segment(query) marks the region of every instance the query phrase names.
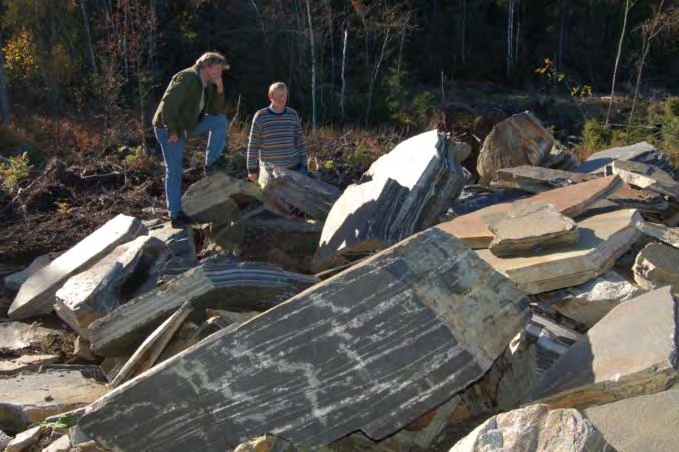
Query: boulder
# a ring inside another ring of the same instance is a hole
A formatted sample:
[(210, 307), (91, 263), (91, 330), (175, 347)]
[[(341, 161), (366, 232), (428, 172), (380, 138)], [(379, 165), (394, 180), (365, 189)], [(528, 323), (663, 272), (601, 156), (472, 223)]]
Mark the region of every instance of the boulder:
[(600, 431), (585, 417), (579, 411), (572, 409), (553, 409), (543, 404), (537, 404), (494, 416), (482, 424), (466, 437), (451, 448), (450, 452), (528, 451), (561, 451), (565, 452), (614, 451)]
[(662, 243), (650, 243), (638, 254), (632, 269), (635, 281), (639, 286), (647, 290), (652, 290), (664, 286), (669, 285), (675, 293), (679, 293), (679, 249), (673, 247)]
[(347, 263), (354, 254), (370, 253), (387, 248), (414, 233), (436, 224), (439, 216), (447, 210), (464, 186), (464, 179), (459, 161), (465, 158), (469, 152), (469, 146), (463, 143), (453, 142), (445, 135), (434, 130), (410, 138), (397, 145), (392, 151), (376, 160), (356, 184), (350, 185), (335, 203), (325, 221), (319, 245), (312, 263), (312, 269), (316, 272)]
[(230, 176), (221, 171), (217, 171), (193, 184), (187, 189), (182, 198), (183, 211), (196, 222), (212, 222), (220, 224), (228, 224), (240, 218), (241, 210), (249, 206), (259, 204), (263, 200), (261, 191), (257, 186), (249, 181), (241, 181)]
[(510, 168), (522, 165), (540, 166), (550, 152), (555, 142), (554, 138), (533, 113), (528, 111), (512, 116), (496, 125), (485, 139), (478, 158), (477, 169), (480, 176), (479, 184), (488, 185), (497, 178), (496, 171), (503, 168)]
[(295, 171), (275, 166), (264, 161), (260, 166), (259, 180), (265, 202), (270, 210), (284, 216), (294, 213), (307, 215), (317, 220), (325, 220), (333, 205), (342, 193), (339, 188), (314, 178), (307, 176)]

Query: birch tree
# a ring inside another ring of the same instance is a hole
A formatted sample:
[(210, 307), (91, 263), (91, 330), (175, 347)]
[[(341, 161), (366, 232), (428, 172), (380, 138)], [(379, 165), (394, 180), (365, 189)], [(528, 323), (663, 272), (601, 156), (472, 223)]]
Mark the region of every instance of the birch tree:
[(630, 9), (633, 7), (635, 2), (631, 2), (630, 0), (626, 0), (623, 20), (623, 24), (618, 45), (618, 48), (615, 61), (611, 85), (611, 92), (607, 114), (605, 123), (609, 124), (610, 117), (612, 106), (614, 101), (615, 89), (617, 75), (624, 39), (627, 29), (627, 25), (629, 13)]
[(309, 39), (311, 58), (311, 83), (312, 105), (312, 131), (316, 132), (316, 65), (315, 50), (314, 35), (312, 19), (309, 0), (306, 0), (307, 15), (308, 19)]
[(653, 18), (642, 24), (640, 28), (642, 36), (642, 46), (640, 62), (638, 64), (638, 68), (635, 86), (633, 101), (628, 120), (628, 124), (632, 123), (639, 92), (645, 62), (650, 50), (653, 39), (661, 33), (666, 24), (663, 11), (665, 0), (661, 0)]

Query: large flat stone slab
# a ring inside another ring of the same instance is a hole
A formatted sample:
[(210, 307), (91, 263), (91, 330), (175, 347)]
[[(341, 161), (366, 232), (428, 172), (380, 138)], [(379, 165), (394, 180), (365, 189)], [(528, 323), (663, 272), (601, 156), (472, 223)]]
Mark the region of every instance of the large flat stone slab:
[(534, 389), (531, 399), (543, 401), (554, 407), (569, 407), (584, 408), (638, 395), (662, 391), (672, 384), (678, 377), (676, 301), (666, 287), (642, 295), (619, 305), (600, 321), (579, 341), (574, 345), (545, 373)]
[(119, 245), (135, 238), (147, 232), (141, 221), (133, 217), (120, 214), (106, 223), (80, 242), (27, 279), (22, 285), (8, 312), (9, 317), (13, 319), (23, 319), (52, 312), (55, 293), (69, 277), (87, 268), (92, 265)]
[(611, 148), (593, 153), (587, 160), (573, 169), (574, 172), (596, 174), (603, 174), (605, 170), (606, 166), (617, 160), (631, 161), (654, 165), (661, 169), (669, 172), (673, 169), (670, 156), (648, 143), (644, 141), (629, 146), (617, 147)]
[(679, 420), (679, 384), (669, 389), (659, 393), (629, 398), (604, 405), (587, 408), (584, 413), (603, 435), (611, 445), (620, 451), (662, 451), (671, 452), (676, 450), (679, 443), (679, 434), (677, 427)]
[(589, 181), (597, 178), (598, 176), (587, 174), (582, 174), (573, 172), (527, 165), (523, 165), (513, 168), (506, 168), (497, 170), (497, 184), (506, 187), (520, 189), (532, 193), (540, 193), (548, 190), (570, 186), (575, 184)]
[(30, 375), (21, 375), (0, 380), (0, 430), (9, 431), (23, 431), (29, 424), (41, 421), (49, 416), (65, 412), (89, 404), (106, 393), (107, 389), (105, 385), (94, 380), (86, 378), (79, 370), (59, 370)]
[(625, 301), (636, 297), (642, 294), (644, 290), (631, 283), (616, 272), (612, 270), (586, 283), (536, 295), (535, 297), (543, 308), (550, 309), (579, 323), (588, 328), (592, 327), (616, 306)]
[(488, 250), (478, 250), (479, 256), (509, 278), (523, 290), (531, 294), (541, 293), (583, 283), (610, 270), (618, 257), (625, 253), (636, 240), (639, 234), (635, 227), (636, 222), (641, 221), (641, 215), (635, 210), (627, 209), (594, 216), (578, 222), (579, 238), (577, 242), (557, 250), (525, 257), (501, 258), (494, 255)]
[(356, 184), (350, 185), (332, 207), (325, 221), (318, 248), (311, 265), (316, 272), (347, 263), (351, 259), (345, 257), (358, 253), (368, 253), (384, 249), (414, 233), (436, 224), (440, 215), (445, 212), (460, 193), (465, 182), (459, 161), (468, 155), (470, 146), (465, 143), (453, 142), (445, 135), (433, 130), (405, 140), (390, 152), (376, 160)]
[(191, 300), (196, 311), (201, 311), (207, 308), (245, 310), (265, 310), (298, 293), (319, 281), (317, 277), (285, 271), (279, 268), (265, 263), (245, 262), (234, 262), (226, 255), (224, 259), (219, 258), (206, 261), (199, 266), (176, 277), (165, 285), (132, 300), (89, 325), (92, 350), (100, 356), (123, 356), (131, 354), (144, 339), (148, 335), (187, 300)]
[(234, 447), (249, 438), (269, 432), (306, 447), (322, 446), (359, 429), (375, 440), (387, 437), (440, 404), (484, 374), (527, 319), (527, 299), (513, 284), (492, 269), (454, 237), (432, 227), (307, 290), (230, 331), (223, 330), (102, 397), (78, 422), (84, 432), (105, 447), (121, 450), (188, 450), (221, 451)]
[[(615, 176), (608, 176), (570, 186), (547, 191), (526, 199), (531, 202), (542, 202), (552, 204), (558, 212), (567, 217), (574, 218), (582, 213), (597, 200), (606, 196), (621, 185), (621, 180)], [(507, 213), (512, 207), (512, 202), (493, 205), (459, 217), (447, 222), (437, 225), (437, 227), (461, 239), (466, 245), (476, 249), (488, 247), (494, 236), (487, 226), (489, 222), (493, 221)]]
[(620, 161), (614, 161), (611, 166), (613, 174), (617, 175), (626, 183), (633, 186), (646, 189), (669, 196), (675, 199), (679, 199), (679, 184), (667, 173), (654, 166), (636, 162)]
[(647, 235), (655, 238), (675, 248), (679, 248), (679, 228), (666, 226), (666, 225), (643, 221), (637, 224), (637, 228), (643, 233)]
[(166, 256), (167, 250), (164, 242), (157, 238), (145, 235), (117, 247), (110, 253), (89, 269), (69, 278), (60, 289), (56, 292), (54, 308), (58, 316), (82, 338), (89, 340), (89, 332), (86, 327), (95, 320), (102, 317), (115, 309), (127, 300), (126, 295), (122, 293), (122, 287), (133, 277), (141, 282), (147, 276), (155, 261)]
[(528, 255), (550, 249), (558, 249), (577, 242), (579, 236), (579, 232), (575, 221), (558, 213), (551, 204), (547, 204), (543, 202), (517, 201), (509, 211), (496, 223), (492, 223), (487, 226), (495, 236), (488, 249), (495, 255), (501, 257), (511, 257)]

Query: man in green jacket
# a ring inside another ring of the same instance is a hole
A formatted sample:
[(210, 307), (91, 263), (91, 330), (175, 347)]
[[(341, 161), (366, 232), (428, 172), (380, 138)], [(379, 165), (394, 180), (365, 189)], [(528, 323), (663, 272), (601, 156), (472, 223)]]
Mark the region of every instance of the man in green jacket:
[(183, 152), (186, 139), (202, 133), (209, 133), (205, 162), (206, 173), (211, 171), (215, 166), (221, 164), (223, 151), (227, 138), (227, 119), (224, 111), (225, 99), (222, 78), (222, 71), (229, 68), (223, 55), (215, 52), (207, 52), (198, 58), (195, 65), (174, 75), (162, 98), (153, 118), (154, 131), (161, 148), (166, 167), (165, 182), (166, 200), (172, 226), (179, 228), (192, 224), (190, 218), (183, 212), (181, 202), (181, 189), (183, 170)]

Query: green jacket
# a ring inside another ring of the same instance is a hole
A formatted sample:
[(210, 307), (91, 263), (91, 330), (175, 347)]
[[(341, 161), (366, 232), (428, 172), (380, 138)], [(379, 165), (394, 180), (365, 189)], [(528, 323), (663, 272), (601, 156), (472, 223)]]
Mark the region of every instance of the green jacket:
[[(154, 127), (166, 128), (170, 135), (175, 134), (180, 137), (184, 134), (188, 135), (192, 132), (199, 120), (201, 113), (199, 109), (203, 85), (197, 65), (192, 67), (185, 69), (174, 75), (162, 98), (156, 111), (152, 122)], [(207, 87), (204, 114), (223, 114), (225, 101), (224, 95), (217, 92), (215, 84), (209, 83)]]

